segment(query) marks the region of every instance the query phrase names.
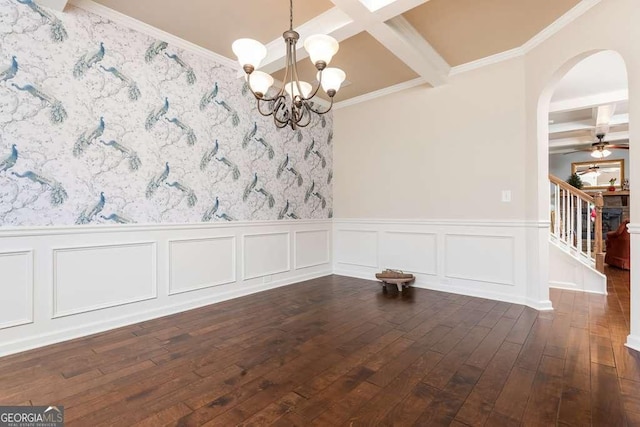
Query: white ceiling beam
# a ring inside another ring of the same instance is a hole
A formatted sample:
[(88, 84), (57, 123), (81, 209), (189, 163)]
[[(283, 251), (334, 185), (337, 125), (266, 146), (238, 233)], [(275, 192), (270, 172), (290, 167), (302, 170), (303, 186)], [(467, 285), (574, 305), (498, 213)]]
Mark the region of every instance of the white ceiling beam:
[(574, 121), (558, 123), (554, 123), (549, 125), (549, 134), (587, 130), (591, 130), (594, 129), (593, 119), (586, 119), (584, 120)]
[(429, 0), (394, 0), (389, 4), (374, 11), (374, 14), (379, 21), (384, 22), (397, 16), (399, 16), (410, 10), (423, 4)]
[(416, 0), (396, 0), (373, 13), (359, 0), (331, 0), (337, 7), (350, 16), (353, 21), (361, 24), (364, 29), (428, 83), (435, 87), (446, 83), (450, 67), (446, 62), (420, 34), (400, 15), (424, 2)]
[[(396, 32), (398, 37), (407, 47), (411, 48), (411, 52), (415, 52), (419, 55), (421, 60), (425, 61), (430, 65), (424, 71), (424, 73), (436, 73), (428, 80), (438, 80), (436, 85), (446, 83), (446, 76), (448, 76), (452, 68), (442, 57), (403, 16), (399, 15), (387, 21), (386, 25)], [(418, 68), (424, 64), (417, 64)]]
[[(429, 0), (367, 0), (371, 7), (382, 6), (372, 11), (359, 0), (330, 0), (337, 6), (294, 29), (300, 34), (302, 40), (310, 35), (318, 33), (330, 35), (340, 42), (366, 30), (369, 33), (422, 78), (427, 83), (436, 86), (446, 83), (451, 67), (423, 37), (400, 15), (409, 10)], [(263, 72), (272, 73), (285, 67), (285, 45), (280, 37), (267, 44), (267, 55), (260, 68)], [(300, 44), (296, 52), (298, 61), (309, 56)], [(239, 76), (245, 75), (239, 71)]]
[(617, 103), (628, 101), (628, 90), (626, 89), (621, 90), (592, 95), (565, 100), (553, 102), (550, 105), (550, 113), (566, 111), (571, 111), (597, 107), (604, 104)]
[[(575, 131), (592, 130), (596, 128), (592, 119), (587, 119), (583, 120), (555, 123), (549, 125), (549, 133), (552, 134)], [(609, 127), (624, 125), (629, 123), (629, 114), (624, 113), (612, 116), (609, 122)]]
[(48, 8), (59, 11), (63, 11), (66, 6), (68, 2), (68, 0), (36, 0), (37, 3)]
[(608, 104), (596, 107), (596, 125), (595, 130), (596, 134), (608, 133), (611, 119), (615, 110), (616, 104)]

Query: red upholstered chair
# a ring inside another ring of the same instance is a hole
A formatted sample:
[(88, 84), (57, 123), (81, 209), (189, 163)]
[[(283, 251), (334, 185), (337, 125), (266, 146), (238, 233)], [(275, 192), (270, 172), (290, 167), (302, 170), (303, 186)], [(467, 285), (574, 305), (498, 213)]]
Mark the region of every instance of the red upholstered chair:
[(628, 218), (627, 220), (622, 221), (618, 229), (607, 233), (606, 240), (606, 248), (605, 263), (609, 265), (629, 270), (630, 268), (630, 235), (627, 230)]

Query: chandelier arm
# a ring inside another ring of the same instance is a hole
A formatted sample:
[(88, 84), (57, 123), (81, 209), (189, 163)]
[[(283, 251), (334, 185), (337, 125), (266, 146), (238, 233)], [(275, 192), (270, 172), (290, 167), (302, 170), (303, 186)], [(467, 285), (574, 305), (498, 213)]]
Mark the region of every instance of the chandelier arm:
[[(286, 126), (290, 121), (286, 107), (283, 101), (284, 100), (284, 96), (279, 98), (274, 107), (273, 112), (274, 121), (278, 124), (282, 124), (281, 128), (282, 127)], [(278, 112), (282, 112), (283, 120), (278, 117)]]
[(276, 97), (283, 96), (285, 91), (286, 86), (289, 79), (291, 64), (291, 53), (292, 41), (295, 45), (295, 42), (289, 39), (285, 39), (286, 45), (287, 43), (286, 49), (285, 70), (285, 74), (282, 81), (283, 83)]
[(302, 100), (306, 100), (301, 89), (299, 75), (298, 77), (297, 66), (297, 55), (295, 47), (295, 44), (293, 44), (292, 49), (292, 76), (295, 81), (298, 91), (298, 97)]
[(313, 91), (307, 98), (302, 97), (300, 98), (304, 101), (308, 101), (315, 97), (319, 90), (321, 86), (322, 81), (322, 77), (323, 73), (321, 69), (319, 72), (319, 76), (318, 83), (314, 90)]
[(269, 100), (257, 99), (257, 109), (259, 113), (263, 116), (267, 117), (270, 116), (274, 114), (274, 111), (268, 112), (266, 113), (262, 111), (261, 106), (261, 101), (266, 102), (271, 102), (271, 100)]
[[(298, 124), (299, 127), (304, 127), (308, 126), (311, 122), (311, 113), (309, 104), (306, 102), (302, 105), (304, 105), (304, 109), (302, 110), (302, 114), (300, 118), (300, 120)], [(301, 121), (305, 114), (304, 114), (306, 111), (307, 119), (306, 123), (302, 124), (300, 124)]]
[(323, 111), (317, 110), (310, 106), (309, 107), (310, 110), (319, 115), (322, 115), (328, 113), (332, 109), (334, 102), (334, 97), (331, 97), (331, 102), (327, 110)]

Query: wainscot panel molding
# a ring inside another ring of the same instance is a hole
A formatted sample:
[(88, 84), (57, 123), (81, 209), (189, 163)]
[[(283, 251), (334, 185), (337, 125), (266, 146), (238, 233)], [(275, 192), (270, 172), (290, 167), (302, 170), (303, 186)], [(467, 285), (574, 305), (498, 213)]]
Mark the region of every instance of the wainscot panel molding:
[(310, 230), (306, 231), (298, 231), (294, 232), (294, 269), (297, 270), (322, 265), (327, 265), (331, 263), (331, 245), (330, 230)]
[(0, 286), (0, 329), (13, 327), (28, 324), (33, 322), (33, 296), (34, 284), (33, 279), (34, 275), (33, 270), (33, 252), (29, 250), (24, 251), (0, 252), (0, 275), (2, 278), (2, 286)]
[(243, 240), (242, 264), (243, 280), (258, 278), (291, 271), (291, 253), (290, 234), (287, 230), (286, 232), (272, 232), (245, 234), (242, 236)]
[(156, 298), (157, 294), (157, 251), (155, 242), (142, 242), (88, 246), (76, 246), (53, 249), (53, 309), (52, 318), (68, 316)]
[(336, 261), (338, 265), (342, 265), (362, 267), (371, 267), (376, 268), (379, 263), (379, 251), (378, 246), (379, 234), (377, 230), (365, 229), (350, 229), (338, 228), (335, 233), (336, 247), (335, 246)]
[(438, 249), (436, 233), (417, 232), (407, 231), (386, 231), (382, 233), (381, 246), (381, 264), (386, 265), (395, 266), (400, 270), (435, 276), (437, 273)]
[[(234, 298), (331, 274), (331, 253), (327, 248), (331, 241), (332, 221), (328, 220), (288, 220), (158, 225), (75, 226), (48, 228), (34, 228), (24, 227), (0, 230), (0, 270), (3, 274), (0, 308), (0, 356), (83, 336), (223, 301)], [(297, 270), (290, 267), (296, 263), (294, 256), (298, 256)], [(298, 254), (290, 249), (295, 243)]]
[(487, 235), (475, 234), (445, 234), (445, 278), (458, 279), (514, 286), (515, 242), (514, 236)]
[(179, 239), (169, 241), (169, 295), (232, 283), (236, 281), (236, 240), (235, 235), (209, 238)]
[(375, 280), (375, 273), (386, 268), (397, 269), (412, 273), (417, 277), (414, 286), (424, 288), (522, 304), (543, 310), (552, 309), (548, 301), (535, 301), (528, 297), (526, 246), (527, 231), (548, 228), (549, 221), (506, 220), (502, 221), (480, 220), (359, 219), (334, 219), (334, 273), (354, 277)]

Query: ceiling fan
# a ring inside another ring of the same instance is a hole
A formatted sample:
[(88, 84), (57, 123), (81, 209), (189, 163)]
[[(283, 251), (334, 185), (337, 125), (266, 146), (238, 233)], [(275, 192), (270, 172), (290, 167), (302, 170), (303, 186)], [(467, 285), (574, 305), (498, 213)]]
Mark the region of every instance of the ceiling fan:
[(595, 136), (598, 138), (598, 142), (593, 143), (590, 148), (585, 148), (572, 151), (564, 154), (570, 154), (576, 152), (587, 151), (591, 152), (591, 156), (595, 158), (602, 159), (609, 156), (612, 152), (608, 149), (629, 149), (628, 143), (624, 144), (608, 144), (604, 141), (605, 133), (599, 133)]

